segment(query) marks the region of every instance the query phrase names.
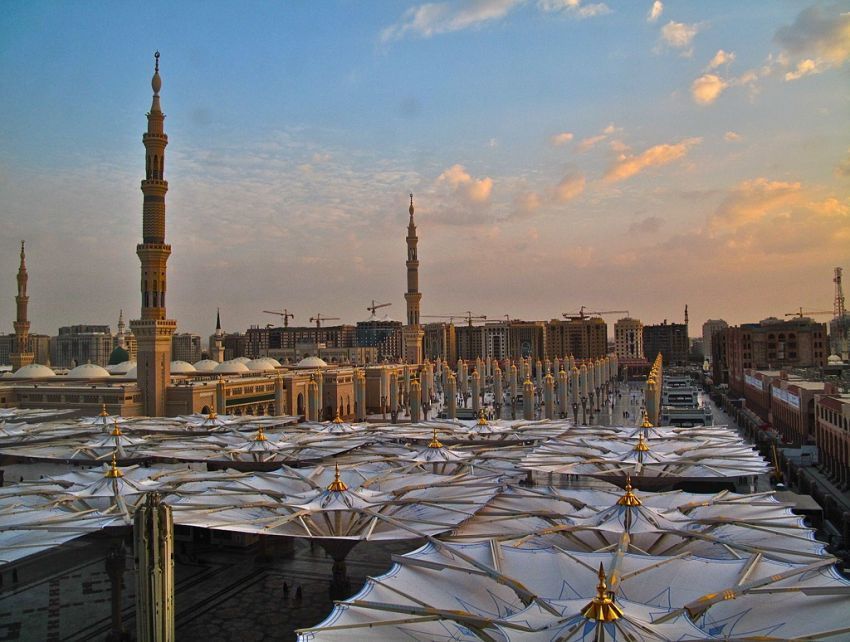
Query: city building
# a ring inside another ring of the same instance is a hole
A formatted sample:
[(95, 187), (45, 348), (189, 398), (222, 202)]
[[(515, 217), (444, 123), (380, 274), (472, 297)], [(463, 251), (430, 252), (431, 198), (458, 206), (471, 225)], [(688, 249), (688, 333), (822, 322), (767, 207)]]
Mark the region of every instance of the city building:
[(357, 327), (349, 324), (319, 327), (315, 326), (255, 327), (249, 328), (244, 335), (238, 335), (245, 338), (245, 347), (241, 348), (233, 343), (232, 334), (225, 338), (225, 358), (230, 359), (240, 356), (246, 356), (250, 358), (270, 357), (280, 360), (294, 361), (307, 356), (327, 355), (329, 350), (338, 354), (357, 348)]
[(815, 407), (815, 439), (818, 449), (819, 462), (823, 470), (832, 481), (841, 488), (846, 490), (850, 485), (850, 393), (817, 395)]
[(380, 361), (400, 362), (404, 353), (403, 323), (388, 318), (378, 319), (374, 317), (357, 323), (355, 333), (355, 343), (357, 347), (376, 348), (376, 358)]
[(665, 319), (662, 324), (643, 326), (643, 333), (644, 355), (649, 360), (654, 359), (656, 354), (661, 354), (664, 366), (677, 365), (687, 365), (689, 357), (689, 343), (687, 322), (683, 324), (669, 323)]
[(725, 369), (725, 375), (716, 381), (727, 382), (731, 390), (742, 396), (744, 391), (744, 371), (748, 369), (755, 370), (783, 370), (810, 367), (821, 368), (826, 365), (828, 354), (827, 329), (826, 324), (818, 323), (806, 317), (783, 320), (771, 317), (755, 323), (729, 327), (714, 335), (714, 342), (726, 345), (713, 347), (716, 359), (725, 347), (725, 363), (716, 363), (718, 372)]
[(620, 362), (645, 359), (643, 343), (643, 323), (638, 319), (626, 317), (616, 321), (614, 326), (615, 346), (615, 352)]
[[(50, 364), (50, 337), (47, 335), (30, 333), (28, 336), (30, 350), (34, 356), (34, 363), (46, 365)], [(5, 365), (11, 365), (11, 355), (15, 348), (17, 339), (15, 333), (0, 335), (0, 366)]]
[(542, 321), (532, 321), (510, 320), (509, 325), (509, 357), (513, 359), (529, 358), (535, 360), (546, 358), (546, 339), (547, 323)]
[(175, 333), (172, 337), (172, 361), (182, 361), (190, 363), (194, 363), (201, 360), (202, 352), (200, 335), (189, 333)]
[(50, 362), (53, 367), (66, 368), (72, 368), (76, 366), (89, 363), (101, 366), (107, 365), (113, 349), (113, 339), (109, 325), (98, 325), (78, 324), (59, 328), (58, 335), (50, 338)]
[(458, 360), (457, 341), (457, 328), (451, 323), (439, 322), (424, 324), (423, 345), (425, 357), (431, 360), (441, 359), (450, 363), (454, 363)]
[(577, 359), (596, 359), (601, 358), (608, 354), (607, 345), (607, 324), (601, 317), (587, 316), (567, 318), (563, 320), (553, 319), (546, 324), (545, 337), (545, 358), (559, 357), (571, 355)]
[(714, 335), (728, 327), (728, 323), (724, 320), (720, 319), (709, 319), (702, 325), (703, 352), (704, 356), (711, 364), (713, 361), (712, 357), (713, 343), (713, 339)]

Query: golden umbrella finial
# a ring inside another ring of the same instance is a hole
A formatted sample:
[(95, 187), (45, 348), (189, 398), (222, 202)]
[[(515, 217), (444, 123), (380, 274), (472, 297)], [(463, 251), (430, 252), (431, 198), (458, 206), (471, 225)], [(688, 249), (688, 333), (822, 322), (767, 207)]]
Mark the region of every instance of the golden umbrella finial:
[(651, 449), (648, 444), (644, 439), (643, 433), (639, 433), (639, 439), (637, 444), (635, 445), (634, 450), (640, 452), (647, 452)]
[(120, 436), (123, 434), (120, 429), (118, 424), (116, 420), (113, 425), (113, 429), (110, 434), (113, 436)]
[(443, 444), (438, 440), (437, 435), (437, 430), (435, 426), (433, 429), (433, 434), (432, 439), (428, 446), (430, 448), (438, 449), (443, 447)]
[(633, 492), (633, 488), (631, 484), (630, 475), (627, 475), (627, 481), (625, 487), (625, 494), (618, 499), (617, 504), (621, 506), (635, 507), (643, 505), (641, 501)]
[(611, 593), (608, 592), (607, 587), (605, 571), (601, 562), (598, 573), (597, 595), (584, 608), (581, 613), (585, 618), (605, 623), (614, 621), (623, 616), (623, 611), (615, 604)]
[(335, 492), (340, 492), (348, 490), (347, 486), (340, 478), (338, 462), (335, 465), (335, 474), (334, 479), (327, 488), (328, 491)]
[(208, 415), (207, 418), (209, 420), (213, 420), (217, 418), (217, 414), (215, 411), (211, 410)]
[(642, 414), (642, 422), (640, 428), (645, 429), (652, 428), (653, 424), (649, 421), (647, 411), (643, 409)]
[(117, 466), (116, 459), (116, 455), (115, 451), (113, 451), (110, 468), (106, 471), (105, 476), (107, 478), (118, 478), (123, 477), (123, 473)]
[(105, 417), (109, 416), (109, 414), (106, 408), (106, 404), (104, 402), (101, 406), (101, 410), (99, 414), (100, 417)]
[(484, 411), (482, 408), (480, 411), (479, 409), (479, 414), (477, 424), (478, 426), (488, 425), (488, 422), (485, 416)]
[(263, 441), (267, 441), (267, 437), (265, 436), (263, 427), (262, 426), (258, 426), (258, 430), (257, 434), (255, 438), (255, 441), (259, 442)]
[(337, 409), (336, 412), (335, 416), (332, 422), (332, 423), (336, 424), (340, 424), (344, 423), (341, 417), (340, 416), (339, 409)]

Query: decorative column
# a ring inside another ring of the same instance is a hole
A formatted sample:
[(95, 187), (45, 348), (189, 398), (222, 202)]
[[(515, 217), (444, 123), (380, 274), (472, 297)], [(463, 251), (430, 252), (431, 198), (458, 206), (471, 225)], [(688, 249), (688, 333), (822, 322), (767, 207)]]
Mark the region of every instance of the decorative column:
[(136, 609), (137, 637), (138, 642), (175, 642), (175, 631), (173, 541), (173, 525), (171, 508), (160, 502), (159, 492), (147, 493), (144, 503), (135, 510), (133, 531), (135, 563), (137, 571)]
[(308, 421), (316, 422), (319, 421), (319, 412), (320, 402), (318, 388), (318, 384), (316, 383), (315, 376), (311, 374), (307, 387), (307, 395), (308, 399), (307, 416)]
[(472, 382), (471, 392), (472, 398), (472, 409), (475, 416), (477, 417), (481, 409), (480, 397), (481, 379), (478, 370), (473, 371), (471, 376)]
[(494, 386), (494, 407), (497, 420), (501, 418), (501, 411), (503, 400), (503, 390), (502, 371), (499, 367), (498, 362), (494, 363), (495, 368), (493, 376)]
[(569, 413), (569, 387), (567, 374), (565, 370), (562, 369), (558, 371), (559, 408), (559, 413), (562, 418), (567, 417)]
[(389, 392), (390, 402), (390, 413), (391, 421), (393, 424), (397, 423), (399, 410), (399, 385), (397, 373), (394, 370), (390, 375), (390, 388)]
[(554, 378), (551, 373), (547, 373), (544, 378), (544, 397), (545, 417), (550, 420), (554, 419)]
[(227, 415), (226, 402), (226, 393), (223, 379), (220, 375), (216, 383), (216, 413), (220, 415)]
[(283, 379), (278, 373), (275, 378), (274, 398), (275, 402), (275, 413), (278, 417), (286, 414)]
[(420, 412), (421, 404), (421, 395), (422, 393), (421, 386), (418, 380), (414, 379), (411, 383), (410, 395), (411, 393), (410, 402), (410, 419), (411, 423), (417, 423), (421, 421), (421, 416)]
[(535, 390), (534, 385), (530, 378), (527, 378), (523, 385), (523, 415), (525, 420), (533, 420), (535, 411), (535, 398), (534, 400)]
[(449, 373), (448, 377), (447, 396), (447, 415), (449, 419), (457, 419), (457, 387), (456, 378), (453, 374)]

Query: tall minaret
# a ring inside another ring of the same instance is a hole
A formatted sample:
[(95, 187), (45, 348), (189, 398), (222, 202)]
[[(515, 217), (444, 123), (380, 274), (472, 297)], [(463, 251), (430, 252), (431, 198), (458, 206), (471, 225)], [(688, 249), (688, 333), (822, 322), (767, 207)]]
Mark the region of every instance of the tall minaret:
[(16, 320), (13, 324), (15, 335), (14, 349), (10, 355), (10, 359), (13, 370), (17, 370), (21, 367), (33, 363), (34, 355), (29, 349), (29, 334), (30, 324), (27, 313), (28, 303), (27, 287), (28, 277), (25, 261), (24, 241), (21, 241), (20, 264), (17, 276), (18, 292), (16, 299)]
[(166, 416), (166, 389), (170, 382), (171, 338), (176, 328), (176, 321), (166, 319), (165, 299), (166, 287), (166, 264), (172, 249), (165, 242), (165, 195), (169, 186), (164, 178), (164, 153), (168, 140), (163, 127), (165, 115), (161, 112), (159, 92), (161, 87), (158, 64), (160, 53), (155, 53), (155, 71), (151, 82), (153, 93), (151, 110), (147, 115), (148, 127), (142, 138), (146, 152), (145, 179), (140, 182), (143, 195), (143, 242), (137, 246), (137, 254), (141, 262), (141, 319), (131, 321), (130, 325), (137, 342), (137, 380), (143, 396), (145, 414), (149, 416)]
[(414, 218), (413, 194), (410, 194), (409, 221), (406, 240), (407, 246), (407, 291), (405, 295), (407, 311), (407, 324), (403, 332), (405, 348), (404, 347), (405, 358), (408, 363), (417, 364), (422, 362), (423, 340), (424, 333), (420, 325), (420, 307), (421, 295), (418, 284), (418, 271), (419, 263), (417, 253), (418, 240)]
[(223, 343), (224, 334), (221, 326), (220, 317), (220, 310), (217, 308), (216, 326), (210, 347), (210, 357), (212, 360), (220, 363), (224, 361), (225, 349)]
[(125, 324), (123, 318), (123, 309), (119, 309), (119, 319), (117, 325), (117, 336), (116, 334), (117, 347), (124, 349), (126, 349), (126, 337)]

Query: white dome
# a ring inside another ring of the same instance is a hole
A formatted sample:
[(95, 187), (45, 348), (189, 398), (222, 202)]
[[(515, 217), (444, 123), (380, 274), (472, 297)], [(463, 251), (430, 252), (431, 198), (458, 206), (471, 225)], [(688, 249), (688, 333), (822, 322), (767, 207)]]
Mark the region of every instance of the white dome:
[(18, 369), (12, 376), (15, 378), (35, 378), (54, 377), (55, 373), (53, 370), (46, 366), (39, 364), (29, 364)]
[(105, 367), (107, 368), (105, 369), (115, 376), (121, 376), (125, 375), (128, 371), (136, 366), (136, 361), (126, 361), (121, 363)]
[(212, 372), (220, 364), (214, 360), (208, 359), (197, 361), (194, 365), (195, 370), (199, 372)]
[(243, 357), (237, 357), (231, 360), (237, 362), (244, 364), (246, 364), (251, 361), (251, 359), (247, 357), (241, 356)]
[(219, 363), (212, 372), (223, 374), (241, 374), (250, 372), (245, 364), (236, 360), (232, 360)]
[(280, 366), (279, 362), (271, 358), (259, 358), (250, 361), (244, 365), (252, 372), (264, 372), (273, 371)]
[(194, 366), (187, 362), (180, 360), (176, 360), (170, 362), (170, 374), (191, 374), (197, 372)]
[(836, 354), (835, 354), (828, 356), (827, 363), (830, 365), (839, 365), (843, 364), (841, 357)]
[(110, 373), (104, 368), (95, 364), (88, 363), (86, 364), (82, 364), (72, 369), (66, 376), (69, 378), (85, 379), (104, 378), (110, 377)]
[(320, 358), (316, 356), (311, 356), (303, 358), (299, 361), (296, 367), (303, 368), (319, 368), (328, 367), (328, 365), (325, 361)]
[(136, 379), (137, 377), (137, 367), (134, 362), (134, 365), (123, 375), (125, 378)]

